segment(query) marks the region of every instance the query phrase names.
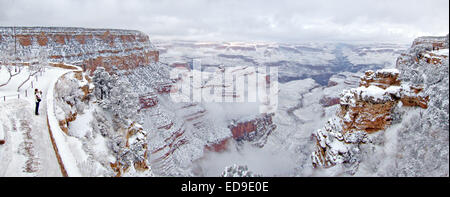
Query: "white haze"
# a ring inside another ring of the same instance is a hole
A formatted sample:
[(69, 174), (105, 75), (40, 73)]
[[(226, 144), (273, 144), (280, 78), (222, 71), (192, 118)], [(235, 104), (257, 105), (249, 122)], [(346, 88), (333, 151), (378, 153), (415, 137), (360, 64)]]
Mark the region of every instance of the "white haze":
[(263, 176), (292, 176), (297, 166), (293, 158), (296, 158), (291, 153), (287, 152), (274, 151), (271, 147), (258, 148), (248, 144), (245, 144), (237, 150), (235, 143), (230, 143), (228, 149), (222, 153), (208, 152), (198, 163), (198, 164), (202, 170), (203, 176), (213, 177), (220, 176), (227, 166), (230, 166), (234, 164), (241, 165), (247, 165), (250, 171)]

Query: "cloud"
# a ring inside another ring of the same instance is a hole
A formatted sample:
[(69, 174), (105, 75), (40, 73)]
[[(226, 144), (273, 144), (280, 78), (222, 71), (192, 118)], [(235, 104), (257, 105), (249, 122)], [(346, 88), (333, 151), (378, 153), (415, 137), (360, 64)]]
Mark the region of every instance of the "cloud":
[(157, 1), (133, 0), (125, 1), (113, 0), (0, 0), (0, 25), (45, 26), (72, 26), (135, 29), (145, 32), (156, 38), (174, 38), (178, 39), (250, 41), (254, 40), (263, 41), (297, 42), (310, 41), (398, 41), (409, 42), (415, 37), (425, 35), (444, 35), (448, 33), (449, 25), (449, 0), (430, 0), (425, 3), (419, 0), (398, 0), (394, 1), (380, 0), (368, 0), (364, 1), (350, 0), (322, 0), (308, 1), (286, 0), (270, 0), (266, 1), (252, 0), (191, 0), (177, 1), (173, 0)]

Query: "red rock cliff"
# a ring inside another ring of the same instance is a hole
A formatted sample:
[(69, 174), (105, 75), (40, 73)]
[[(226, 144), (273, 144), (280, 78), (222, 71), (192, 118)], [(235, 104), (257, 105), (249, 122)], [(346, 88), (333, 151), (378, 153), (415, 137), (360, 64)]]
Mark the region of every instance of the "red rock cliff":
[(78, 65), (84, 69), (93, 71), (97, 66), (103, 66), (108, 70), (115, 66), (120, 69), (130, 69), (147, 65), (150, 63), (159, 61), (159, 53), (151, 44), (148, 36), (138, 31), (125, 30), (103, 29), (71, 28), (41, 27), (0, 27), (0, 49), (14, 51), (20, 57), (21, 54), (31, 53), (32, 49), (44, 49), (48, 50), (48, 57), (50, 62), (61, 62)]
[(233, 139), (238, 141), (242, 141), (242, 140), (251, 142), (257, 146), (262, 147), (265, 145), (267, 138), (272, 132), (276, 127), (271, 118), (275, 115), (272, 113), (270, 114), (261, 114), (253, 118), (246, 120), (242, 120), (233, 122), (229, 127), (231, 131)]

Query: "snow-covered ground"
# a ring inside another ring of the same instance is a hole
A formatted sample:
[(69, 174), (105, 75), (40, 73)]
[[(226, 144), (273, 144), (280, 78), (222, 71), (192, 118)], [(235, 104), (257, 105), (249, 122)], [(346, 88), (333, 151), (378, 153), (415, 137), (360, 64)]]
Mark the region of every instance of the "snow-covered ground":
[[(0, 95), (2, 98), (0, 102), (0, 126), (6, 142), (4, 145), (0, 145), (0, 176), (62, 176), (61, 171), (51, 142), (47, 125), (47, 104), (45, 101), (47, 98), (46, 94), (54, 79), (68, 71), (60, 68), (46, 67), (44, 72), (38, 75), (24, 85), (17, 94), (17, 88), (27, 77), (28, 73), (25, 68), (18, 76), (13, 78), (9, 84), (0, 88)], [(38, 88), (43, 92), (43, 96), (38, 116), (34, 115), (35, 103), (33, 89)], [(7, 78), (5, 69), (0, 70), (0, 84)], [(33, 82), (33, 88), (30, 87)]]

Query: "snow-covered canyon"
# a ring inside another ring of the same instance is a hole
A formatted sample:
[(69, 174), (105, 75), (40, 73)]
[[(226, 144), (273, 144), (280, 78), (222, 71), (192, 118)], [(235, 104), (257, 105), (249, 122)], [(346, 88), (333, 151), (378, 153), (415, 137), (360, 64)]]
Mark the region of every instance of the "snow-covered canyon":
[[(15, 60), (2, 55), (0, 85), (19, 69), (25, 69), (0, 89), (0, 96), (8, 96), (0, 100), (0, 139), (5, 141), (0, 146), (0, 176), (234, 176), (403, 176), (448, 176), (448, 126), (448, 75), (448, 36), (417, 38), (410, 49), (402, 44), (365, 44), (317, 43), (295, 44), (267, 43), (210, 43), (179, 41), (150, 41), (149, 37), (138, 31), (76, 28), (1, 28), (0, 33), (0, 49), (8, 54), (19, 54)], [(174, 101), (173, 94), (183, 87), (188, 87), (193, 91), (207, 92), (235, 102)], [(256, 93), (248, 87), (252, 78), (264, 82), (268, 88), (277, 90), (271, 98), (259, 97), (256, 101), (240, 100)], [(34, 99), (31, 84), (43, 90), (46, 101), (41, 107), (41, 116), (33, 116)], [(44, 65), (45, 69), (16, 91), (36, 65), (23, 63), (32, 60)], [(233, 86), (233, 78), (244, 77), (243, 86)], [(278, 68), (277, 76), (256, 68)], [(178, 67), (183, 71), (175, 78), (170, 73)], [(194, 60), (200, 60), (203, 67), (199, 70), (193, 65)], [(49, 135), (46, 116), (50, 116), (49, 123), (54, 145)], [(37, 54), (45, 54), (45, 62), (40, 58), (29, 58)], [(70, 63), (79, 67), (71, 70)], [(207, 76), (196, 81), (198, 75)]]

